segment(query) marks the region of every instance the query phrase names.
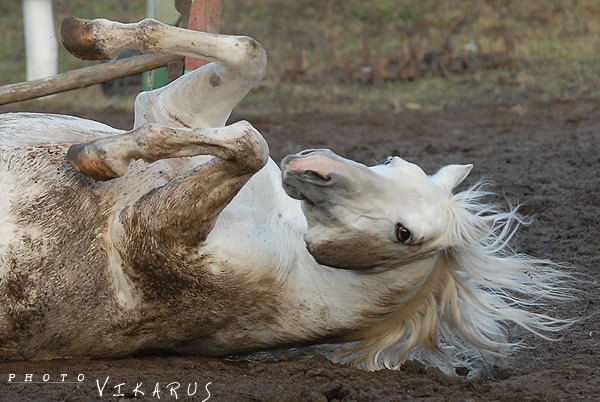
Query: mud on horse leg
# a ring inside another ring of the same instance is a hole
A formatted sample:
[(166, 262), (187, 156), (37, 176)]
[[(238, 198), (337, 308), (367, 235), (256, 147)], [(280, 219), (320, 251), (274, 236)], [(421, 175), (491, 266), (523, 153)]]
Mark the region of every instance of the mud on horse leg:
[(127, 133), (102, 137), (88, 142), (71, 145), (67, 153), (67, 160), (78, 171), (95, 180), (109, 180), (124, 175), (130, 163), (136, 159), (142, 159), (147, 162), (153, 162), (162, 159), (189, 157), (201, 155), (211, 155), (227, 161), (235, 163), (238, 171), (256, 171), (264, 165), (268, 156), (268, 147), (262, 136), (247, 121), (241, 121), (225, 127), (192, 129), (188, 128), (167, 127), (154, 123), (145, 124)]

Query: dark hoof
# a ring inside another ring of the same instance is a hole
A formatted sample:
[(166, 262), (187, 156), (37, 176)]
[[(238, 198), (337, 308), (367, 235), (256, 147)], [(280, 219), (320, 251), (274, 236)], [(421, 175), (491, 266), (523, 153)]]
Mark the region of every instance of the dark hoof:
[(66, 155), (67, 160), (75, 170), (97, 181), (104, 181), (112, 179), (118, 176), (103, 160), (95, 151), (89, 149), (85, 143), (83, 144), (75, 144), (70, 147)]
[(93, 33), (93, 21), (72, 17), (68, 17), (63, 20), (61, 27), (61, 40), (66, 49), (75, 56), (84, 60), (101, 60), (106, 58), (96, 46), (96, 42)]

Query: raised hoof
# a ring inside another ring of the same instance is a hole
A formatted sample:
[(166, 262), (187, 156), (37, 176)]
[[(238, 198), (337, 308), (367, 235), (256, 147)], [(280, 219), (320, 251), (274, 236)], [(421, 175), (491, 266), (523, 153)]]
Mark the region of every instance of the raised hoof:
[(118, 176), (103, 160), (95, 151), (89, 149), (84, 142), (84, 144), (75, 144), (70, 147), (66, 155), (67, 160), (75, 170), (97, 181), (104, 181), (112, 179)]
[(84, 60), (101, 60), (106, 58), (97, 47), (93, 32), (93, 21), (72, 17), (68, 17), (63, 20), (61, 27), (61, 40), (66, 49), (75, 56)]

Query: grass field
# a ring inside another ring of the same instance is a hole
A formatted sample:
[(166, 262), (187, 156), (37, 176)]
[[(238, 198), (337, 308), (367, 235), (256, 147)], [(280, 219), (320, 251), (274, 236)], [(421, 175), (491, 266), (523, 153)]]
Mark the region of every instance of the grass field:
[[(269, 52), (270, 68), (265, 85), (252, 93), (240, 107), (243, 112), (262, 113), (266, 111), (301, 112), (317, 110), (357, 112), (365, 111), (398, 110), (410, 103), (418, 103), (429, 109), (448, 105), (498, 102), (517, 103), (560, 98), (600, 97), (600, 3), (595, 0), (540, 0), (518, 1), (474, 0), (468, 1), (450, 0), (442, 2), (433, 0), (344, 0), (301, 0), (290, 2), (279, 0), (223, 0), (222, 32), (251, 35), (260, 41)], [(341, 84), (321, 74), (309, 82), (293, 83), (281, 80), (284, 71), (293, 66), (295, 54), (302, 48), (309, 70), (326, 71), (327, 65), (338, 60), (353, 60), (358, 65), (364, 57), (364, 38), (368, 38), (372, 53), (407, 53), (409, 47), (416, 44), (424, 50), (439, 51), (444, 38), (450, 37), (457, 54), (469, 40), (475, 40), (484, 50), (495, 51), (502, 49), (501, 31), (514, 35), (517, 56), (525, 61), (522, 66), (498, 70), (480, 70), (445, 77), (433, 76), (412, 81), (386, 82), (380, 85), (367, 85), (353, 82)], [(21, 2), (0, 2), (0, 22), (2, 29), (0, 47), (0, 85), (25, 80), (25, 68)], [(57, 27), (64, 16), (71, 15), (86, 18), (104, 17), (124, 21), (135, 21), (144, 17), (146, 0), (116, 1), (54, 0), (54, 7)], [(132, 96), (107, 97), (96, 87), (55, 96), (52, 102), (100, 107), (108, 105), (130, 107)], [(59, 71), (66, 71), (90, 64), (76, 59), (60, 49)]]

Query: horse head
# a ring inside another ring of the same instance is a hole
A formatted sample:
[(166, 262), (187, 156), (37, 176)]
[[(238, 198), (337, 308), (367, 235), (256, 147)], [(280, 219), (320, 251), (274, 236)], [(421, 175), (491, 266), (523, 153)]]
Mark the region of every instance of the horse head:
[(398, 157), (389, 158), (384, 164), (370, 167), (341, 157), (328, 150), (308, 150), (285, 158), (282, 163), (284, 189), (291, 197), (302, 200), (302, 208), (309, 226), (305, 240), (309, 251), (318, 262), (331, 267), (361, 270), (395, 266), (440, 251), (449, 245), (447, 235), (452, 216), (450, 207), (451, 190), (467, 176), (473, 165), (451, 165), (443, 168), (433, 176), (427, 176), (421, 168)]

